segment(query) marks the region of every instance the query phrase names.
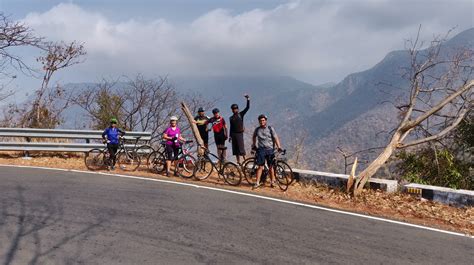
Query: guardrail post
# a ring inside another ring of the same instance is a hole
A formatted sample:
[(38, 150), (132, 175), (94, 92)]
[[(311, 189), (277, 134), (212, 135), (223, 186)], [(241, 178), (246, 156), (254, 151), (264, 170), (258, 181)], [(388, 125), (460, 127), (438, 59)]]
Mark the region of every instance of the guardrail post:
[[(29, 151), (24, 151), (24, 155), (23, 159), (31, 159), (31, 157), (29, 155)], [(25, 137), (27, 142), (31, 142), (31, 138), (29, 137)]]

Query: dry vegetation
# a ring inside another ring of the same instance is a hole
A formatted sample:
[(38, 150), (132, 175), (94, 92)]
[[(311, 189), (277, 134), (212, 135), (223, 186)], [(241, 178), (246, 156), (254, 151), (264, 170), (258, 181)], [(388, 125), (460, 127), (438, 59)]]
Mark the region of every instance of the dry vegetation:
[[(460, 208), (425, 200), (412, 195), (396, 193), (390, 194), (379, 191), (364, 190), (356, 200), (342, 191), (317, 184), (294, 183), (286, 193), (276, 189), (271, 189), (267, 187), (255, 191), (251, 190), (249, 185), (244, 182), (240, 187), (231, 187), (214, 177), (199, 183), (203, 185), (237, 190), (261, 194), (269, 196), (314, 204), (377, 216), (454, 231), (474, 235), (474, 207), (464, 207)], [(72, 155), (50, 156), (36, 156), (29, 160), (22, 159), (13, 153), (3, 154), (0, 158), (0, 164), (19, 165), (26, 165), (69, 169), (86, 170), (82, 156)], [(117, 170), (113, 173), (127, 174), (158, 179), (169, 179), (169, 178), (148, 172), (144, 166), (135, 172), (124, 172)], [(172, 180), (183, 182), (198, 182), (193, 180), (184, 180), (173, 176)]]

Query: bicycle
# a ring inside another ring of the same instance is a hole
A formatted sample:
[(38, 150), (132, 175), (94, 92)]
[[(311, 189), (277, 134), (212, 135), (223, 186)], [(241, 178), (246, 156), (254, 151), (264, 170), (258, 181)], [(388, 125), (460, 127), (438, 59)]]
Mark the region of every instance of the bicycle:
[[(194, 168), (196, 161), (194, 157), (191, 153), (191, 148), (185, 148), (185, 144), (186, 145), (194, 142), (192, 140), (188, 140), (183, 142), (181, 146), (176, 160), (178, 161), (175, 167), (175, 172), (173, 172), (183, 178), (192, 178), (194, 175)], [(154, 173), (158, 174), (164, 172), (166, 167), (166, 156), (164, 152), (160, 150), (160, 149), (155, 151), (150, 154), (147, 161), (149, 169)], [(162, 145), (167, 144), (163, 140)]]
[[(271, 165), (274, 169), (275, 176), (277, 184), (282, 191), (286, 191), (293, 182), (294, 178), (293, 172), (291, 167), (280, 157), (286, 155), (286, 150), (276, 152), (274, 160), (273, 165)], [(244, 174), (246, 181), (252, 186), (256, 184), (256, 173), (258, 166), (256, 163), (256, 157), (252, 157), (245, 160), (242, 164), (242, 171)], [(269, 171), (269, 167), (266, 163), (262, 172), (261, 178), (259, 182), (264, 184), (268, 178)], [(255, 151), (252, 151), (252, 154), (255, 154)]]
[[(132, 150), (125, 148), (124, 141), (123, 137), (119, 137), (119, 147), (115, 155), (119, 168), (125, 171), (135, 171), (139, 167), (140, 163), (140, 157), (137, 153), (135, 148)], [(94, 171), (102, 169), (111, 167), (110, 155), (107, 146), (103, 149), (95, 148), (88, 151), (85, 155), (85, 164), (88, 169)], [(139, 137), (135, 137), (137, 138), (135, 145), (138, 141)]]
[(238, 165), (234, 163), (229, 161), (225, 161), (224, 159), (219, 157), (212, 153), (205, 147), (200, 147), (204, 149), (204, 153), (202, 155), (198, 155), (195, 168), (194, 177), (198, 180), (205, 180), (211, 175), (214, 170), (217, 171), (218, 179), (223, 178), (226, 183), (233, 186), (237, 186), (241, 183), (242, 177), (240, 169)]

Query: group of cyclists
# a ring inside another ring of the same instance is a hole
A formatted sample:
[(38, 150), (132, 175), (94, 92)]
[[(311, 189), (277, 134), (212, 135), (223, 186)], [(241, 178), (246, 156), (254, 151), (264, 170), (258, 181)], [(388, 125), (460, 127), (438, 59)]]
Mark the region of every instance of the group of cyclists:
[[(226, 121), (222, 116), (218, 107), (212, 110), (213, 117), (206, 116), (205, 111), (202, 107), (198, 109), (198, 113), (194, 120), (204, 144), (204, 148), (208, 149), (209, 145), (209, 132), (213, 130), (215, 144), (217, 149), (217, 154), (220, 159), (225, 160), (226, 156), (226, 141), (230, 141), (232, 148), (232, 153), (236, 158), (238, 165), (246, 159), (246, 155), (244, 135), (245, 129), (244, 122), (244, 118), (250, 107), (250, 97), (245, 94), (246, 102), (246, 106), (241, 112), (237, 104), (231, 104), (232, 115), (229, 119), (230, 128), (229, 133)], [(260, 180), (265, 164), (269, 165), (269, 170), (270, 182), (271, 187), (275, 186), (275, 175), (274, 168), (270, 166), (273, 165), (275, 157), (275, 150), (281, 151), (282, 150), (279, 138), (273, 127), (267, 125), (268, 117), (263, 114), (258, 116), (259, 126), (254, 129), (252, 137), (252, 150), (255, 151), (255, 156), (257, 167), (256, 176), (257, 180), (254, 189), (261, 186)], [(164, 131), (162, 135), (165, 147), (166, 160), (165, 175), (169, 177), (171, 168), (173, 162), (176, 163), (181, 145), (185, 140), (178, 125), (178, 118), (171, 115), (168, 127)], [(110, 121), (110, 126), (104, 130), (102, 137), (107, 144), (107, 147), (111, 156), (111, 169), (114, 169), (115, 161), (115, 154), (117, 150), (120, 136), (126, 135), (124, 131), (117, 127), (117, 119), (113, 117)]]

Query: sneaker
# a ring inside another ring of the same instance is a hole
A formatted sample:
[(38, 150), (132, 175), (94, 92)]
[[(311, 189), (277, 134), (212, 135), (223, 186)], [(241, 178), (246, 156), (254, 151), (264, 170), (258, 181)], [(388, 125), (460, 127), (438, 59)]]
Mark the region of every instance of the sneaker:
[(260, 183), (256, 183), (252, 188), (252, 189), (256, 189), (261, 187), (263, 185)]
[(111, 170), (115, 170), (115, 166), (111, 166), (110, 168)]
[(167, 177), (169, 177), (169, 171), (167, 171), (163, 174)]
[(274, 182), (273, 180), (270, 184), (270, 187), (273, 188), (276, 186), (275, 180)]

